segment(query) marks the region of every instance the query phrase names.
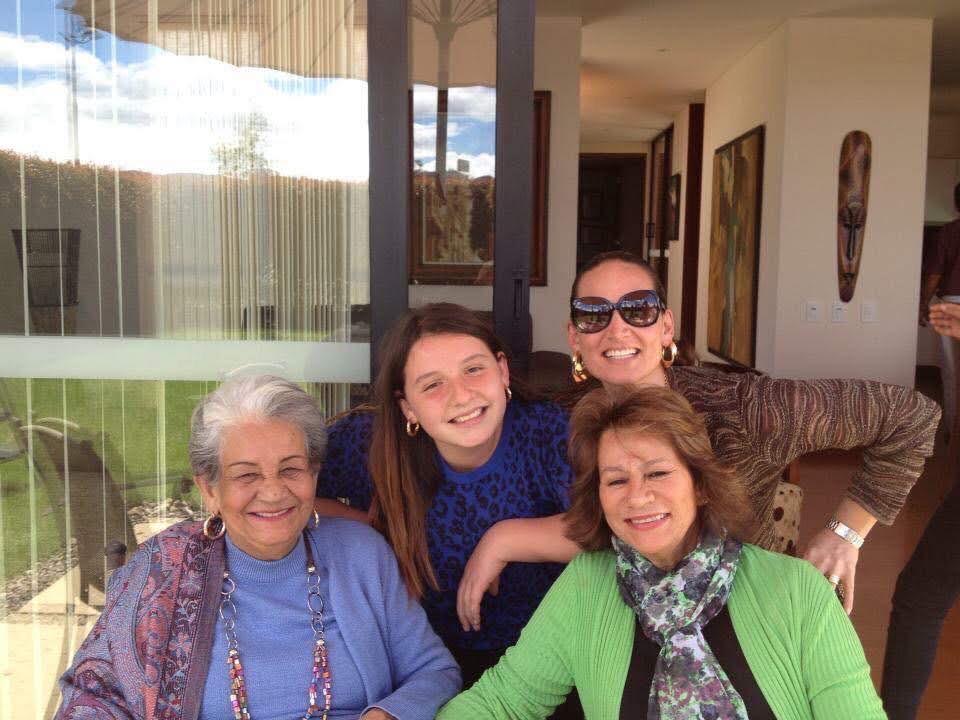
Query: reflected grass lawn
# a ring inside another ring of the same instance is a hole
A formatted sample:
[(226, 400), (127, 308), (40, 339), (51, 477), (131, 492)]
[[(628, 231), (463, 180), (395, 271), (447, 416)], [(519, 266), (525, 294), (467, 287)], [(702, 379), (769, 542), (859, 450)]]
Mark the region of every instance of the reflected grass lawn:
[[(0, 447), (12, 451), (17, 443), (18, 427), (30, 424), (61, 431), (66, 427), (68, 439), (88, 445), (101, 458), (111, 481), (76, 473), (70, 484), (75, 498), (72, 522), (101, 523), (105, 509), (128, 508), (149, 501), (184, 497), (184, 491), (196, 501), (196, 493), (185, 480), (190, 478), (187, 448), (190, 415), (199, 397), (215, 387), (213, 382), (16, 379), (0, 379), (0, 411), (8, 410), (18, 421), (9, 419), (0, 430)], [(63, 547), (66, 490), (63, 471), (39, 437), (40, 429), (33, 433), (33, 503), (31, 507), (31, 474), (26, 452), (0, 465), (0, 540), (3, 576), (0, 581), (24, 572), (30, 565), (33, 546), (40, 561)], [(95, 482), (97, 488), (77, 488), (76, 482)]]
[[(23, 453), (0, 463), (0, 593), (7, 578), (23, 573), (30, 565), (32, 551), (40, 562), (64, 547), (67, 487), (56, 460), (63, 461), (63, 439), (49, 433), (67, 431), (67, 456), (71, 458), (70, 499), (72, 524), (85, 523), (85, 530), (107, 527), (106, 516), (122, 518), (127, 510), (145, 502), (181, 498), (199, 507), (199, 496), (192, 483), (187, 451), (191, 413), (200, 398), (219, 384), (212, 381), (144, 381), (0, 378), (0, 457), (6, 450)], [(341, 410), (351, 386), (313, 383), (303, 386), (315, 397), (326, 416)], [(110, 480), (105, 482), (102, 472), (81, 472), (79, 458), (84, 452), (102, 460)], [(37, 426), (32, 435), (32, 453), (27, 453), (22, 426)], [(26, 455), (33, 454), (33, 473)]]

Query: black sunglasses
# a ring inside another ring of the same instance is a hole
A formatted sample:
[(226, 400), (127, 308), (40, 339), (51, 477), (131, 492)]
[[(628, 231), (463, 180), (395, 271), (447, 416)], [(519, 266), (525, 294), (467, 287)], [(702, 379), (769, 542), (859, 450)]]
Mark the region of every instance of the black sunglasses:
[(659, 295), (653, 290), (637, 290), (625, 294), (615, 304), (602, 297), (580, 297), (571, 300), (571, 321), (578, 332), (585, 333), (596, 333), (606, 328), (611, 321), (614, 310), (618, 311), (624, 322), (636, 327), (647, 327), (655, 324), (661, 313), (666, 307)]

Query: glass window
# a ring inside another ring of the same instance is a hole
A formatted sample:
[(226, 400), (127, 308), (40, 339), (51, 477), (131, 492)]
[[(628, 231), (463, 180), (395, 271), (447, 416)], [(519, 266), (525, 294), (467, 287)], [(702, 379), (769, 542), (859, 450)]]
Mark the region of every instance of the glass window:
[[(413, 194), (411, 213), (411, 284), (493, 286), (493, 268), (496, 88), (496, 2), (435, 2), (415, 0), (411, 3)], [(456, 288), (411, 288), (411, 304), (440, 299), (460, 302), (476, 309), (492, 309), (492, 287)]]
[(114, 1), (105, 3), (78, 3), (72, 12), (55, 2), (20, 2), (6, 10), (0, 23), (0, 234), (0, 334), (63, 335), (193, 339), (367, 340), (369, 329), (365, 8), (352, 0), (253, 2), (248, 1), (152, 3), (142, 7)]
[(0, 718), (50, 718), (60, 701), (56, 681), (102, 610), (105, 580), (146, 538), (174, 521), (203, 515), (186, 457), (190, 413), (199, 398), (232, 372), (275, 372), (302, 384), (332, 416), (363, 398), (369, 379), (368, 133), (365, 0), (180, 0), (165, 2), (19, 0), (0, 4)]

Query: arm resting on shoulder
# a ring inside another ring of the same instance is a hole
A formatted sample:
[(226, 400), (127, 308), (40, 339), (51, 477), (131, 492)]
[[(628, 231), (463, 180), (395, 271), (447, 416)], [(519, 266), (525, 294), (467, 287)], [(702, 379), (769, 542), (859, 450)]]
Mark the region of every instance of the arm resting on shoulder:
[(483, 536), (468, 560), (457, 592), (457, 613), (464, 631), (479, 630), (481, 622), (480, 609), (483, 594), (488, 591), (495, 596), (498, 591), (499, 576), (508, 562), (548, 562), (569, 563), (580, 551), (580, 547), (566, 537), (565, 515), (559, 514), (541, 518), (517, 518), (500, 521), (492, 526)]
[[(863, 461), (833, 516), (866, 538), (875, 522), (892, 523), (923, 468), (925, 458), (931, 455), (940, 412), (936, 403), (912, 389), (876, 382), (844, 379), (797, 381), (763, 377), (755, 380), (743, 399), (743, 422), (761, 453), (771, 464), (785, 466), (802, 455), (822, 450), (863, 448)], [(856, 567), (860, 550), (825, 528), (814, 537), (803, 555), (825, 575), (840, 577), (846, 591), (845, 608), (849, 613), (853, 606)]]
[(369, 525), (370, 523), (369, 514), (365, 511), (360, 510), (351, 507), (337, 500), (325, 498), (316, 498), (314, 502), (314, 508), (319, 515), (326, 517), (339, 517), (357, 521)]
[(771, 463), (784, 467), (801, 455), (822, 450), (863, 448), (863, 461), (847, 491), (847, 497), (883, 524), (891, 524), (904, 503), (910, 490), (922, 471), (925, 459), (931, 455), (940, 413), (937, 403), (909, 388), (870, 381), (840, 379), (799, 381), (760, 377), (751, 382), (742, 404), (742, 422), (757, 450)]

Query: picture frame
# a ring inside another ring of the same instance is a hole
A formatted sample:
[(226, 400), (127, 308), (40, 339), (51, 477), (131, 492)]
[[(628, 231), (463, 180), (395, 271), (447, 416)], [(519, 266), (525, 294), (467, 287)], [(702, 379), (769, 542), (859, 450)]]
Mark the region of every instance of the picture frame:
[[(495, 184), (493, 177), (466, 179), (461, 183), (453, 183), (453, 190), (445, 200), (447, 206), (460, 216), (461, 237), (456, 242), (470, 242), (473, 258), (459, 262), (447, 262), (442, 257), (431, 256), (438, 244), (439, 227), (433, 209), (436, 204), (432, 173), (415, 172), (411, 184), (410, 219), (409, 280), (412, 284), (456, 285), (493, 285), (494, 211)], [(534, 93), (533, 120), (534, 124), (533, 165), (533, 216), (530, 267), (530, 286), (543, 286), (547, 285), (547, 233), (551, 92), (541, 90)]]
[(666, 190), (666, 204), (665, 231), (667, 240), (672, 241), (679, 240), (680, 211), (681, 191), (681, 173), (676, 173), (668, 179)]
[(712, 179), (709, 273), (708, 278), (708, 350), (713, 354), (739, 366), (756, 367), (756, 337), (764, 146), (764, 126), (760, 124), (714, 151)]

